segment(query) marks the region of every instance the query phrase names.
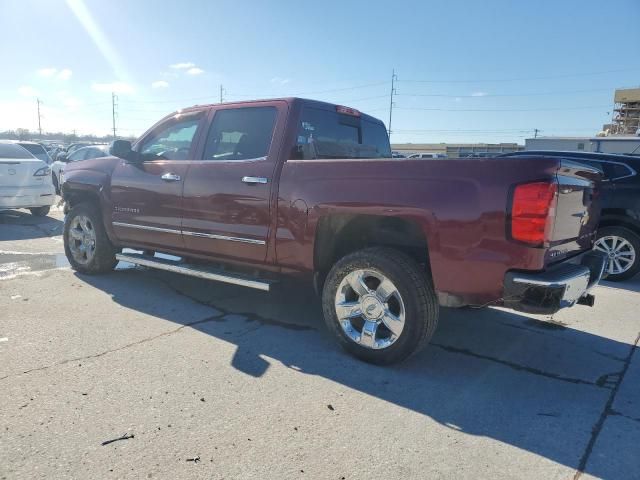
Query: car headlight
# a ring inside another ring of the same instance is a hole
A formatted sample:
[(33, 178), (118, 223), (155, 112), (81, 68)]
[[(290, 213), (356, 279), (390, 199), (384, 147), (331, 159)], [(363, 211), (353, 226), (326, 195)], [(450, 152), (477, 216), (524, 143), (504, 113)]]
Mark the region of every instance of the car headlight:
[(51, 169), (47, 166), (46, 166), (38, 169), (34, 174), (34, 176), (40, 177), (43, 176), (47, 176), (51, 174)]

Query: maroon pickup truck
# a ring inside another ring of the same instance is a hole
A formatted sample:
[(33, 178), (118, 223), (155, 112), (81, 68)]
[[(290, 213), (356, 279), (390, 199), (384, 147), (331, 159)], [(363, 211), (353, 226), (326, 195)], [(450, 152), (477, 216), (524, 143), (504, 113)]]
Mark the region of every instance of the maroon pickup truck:
[[(531, 313), (552, 313), (563, 307), (594, 302), (589, 290), (602, 278), (605, 258), (591, 251), (599, 213), (597, 188), (600, 172), (590, 167), (554, 158), (434, 159), (392, 159), (384, 123), (348, 107), (294, 98), (189, 107), (167, 116), (134, 142), (113, 141), (110, 157), (76, 162), (66, 167), (62, 190), (67, 208), (64, 233), (65, 252), (74, 270), (90, 274), (111, 271), (118, 260), (264, 290), (283, 277), (312, 280), (321, 297), (327, 326), (346, 350), (365, 361), (382, 364), (403, 360), (428, 342), (436, 327), (439, 307), (500, 305)], [(142, 253), (123, 253), (124, 246)], [(171, 262), (163, 252), (181, 258)]]

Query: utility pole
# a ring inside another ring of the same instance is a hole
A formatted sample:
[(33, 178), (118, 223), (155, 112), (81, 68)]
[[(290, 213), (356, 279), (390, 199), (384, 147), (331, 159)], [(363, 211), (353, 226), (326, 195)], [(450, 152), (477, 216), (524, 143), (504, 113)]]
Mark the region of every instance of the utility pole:
[(540, 131), (539, 129), (535, 128), (534, 131), (534, 138), (537, 138), (538, 134)]
[(41, 101), (37, 97), (37, 107), (38, 121), (38, 125), (39, 135), (42, 139), (41, 117), (40, 108)]
[(395, 69), (393, 69), (392, 72), (391, 86), (390, 97), (390, 101), (389, 118), (388, 129), (389, 141), (391, 138), (392, 129), (391, 131), (392, 120), (392, 115), (394, 103), (393, 98), (395, 93), (395, 86), (394, 88), (395, 83), (394, 83), (397, 78), (396, 74), (395, 73)]
[(116, 96), (114, 92), (112, 92), (112, 122), (113, 134), (113, 138), (115, 141), (117, 137), (116, 134), (116, 110), (117, 104), (116, 102), (118, 97)]
[(224, 101), (224, 95), (225, 89), (224, 89), (222, 84), (220, 84), (220, 103), (223, 103)]

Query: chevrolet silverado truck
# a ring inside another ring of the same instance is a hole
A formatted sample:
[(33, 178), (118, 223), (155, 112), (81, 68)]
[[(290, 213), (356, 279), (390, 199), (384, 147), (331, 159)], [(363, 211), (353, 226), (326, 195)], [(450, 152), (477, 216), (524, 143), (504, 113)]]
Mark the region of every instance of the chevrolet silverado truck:
[(592, 249), (599, 212), (598, 186), (601, 172), (587, 165), (552, 158), (448, 159), (392, 159), (385, 124), (354, 109), (311, 100), (292, 98), (189, 107), (166, 116), (134, 142), (114, 140), (108, 157), (75, 162), (67, 166), (62, 190), (66, 205), (64, 244), (69, 263), (80, 273), (95, 274), (111, 271), (120, 261), (268, 291), (274, 283), (287, 277), (313, 284), (321, 297), (326, 325), (346, 351), (366, 361), (383, 365), (403, 360), (427, 344), (437, 326), (439, 306), (457, 307), (499, 305), (525, 312), (548, 314), (575, 304), (594, 304), (590, 290), (602, 277), (606, 258)]

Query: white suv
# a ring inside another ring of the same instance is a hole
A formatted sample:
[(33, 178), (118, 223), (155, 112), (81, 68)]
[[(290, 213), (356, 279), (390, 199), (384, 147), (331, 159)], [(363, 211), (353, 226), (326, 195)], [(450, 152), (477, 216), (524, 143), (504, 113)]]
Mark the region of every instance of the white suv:
[(34, 216), (46, 216), (55, 201), (55, 193), (51, 177), (51, 170), (45, 162), (36, 158), (24, 148), (14, 143), (0, 143), (0, 210), (24, 208), (29, 209)]

